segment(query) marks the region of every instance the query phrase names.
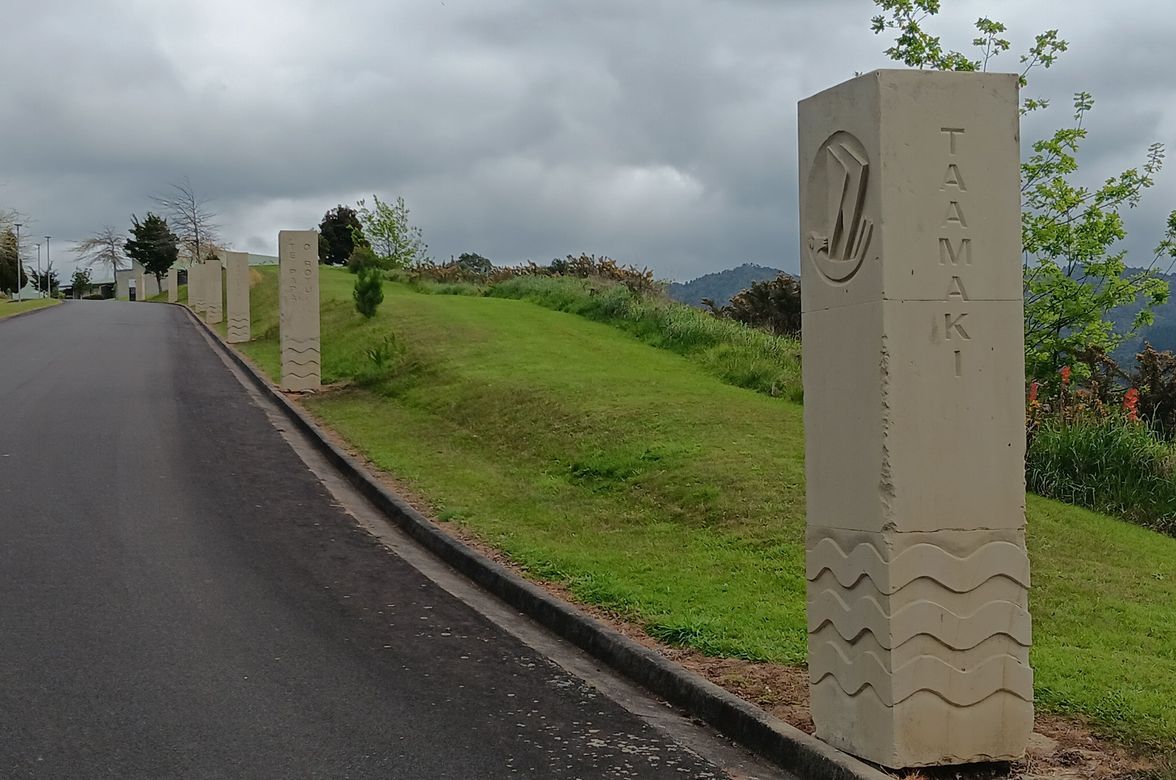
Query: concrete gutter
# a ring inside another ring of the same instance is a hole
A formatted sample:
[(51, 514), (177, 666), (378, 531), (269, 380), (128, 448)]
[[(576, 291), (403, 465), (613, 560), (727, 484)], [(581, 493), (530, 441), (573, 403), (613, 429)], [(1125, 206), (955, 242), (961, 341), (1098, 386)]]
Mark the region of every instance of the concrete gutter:
[(286, 398), (265, 376), (185, 306), (178, 304), (215, 339), (217, 344), (286, 415), (361, 494), (386, 515), (388, 519), (425, 548), (485, 590), (665, 700), (688, 711), (738, 743), (800, 777), (816, 780), (893, 780), (893, 777), (803, 732), (617, 632), (446, 534), (402, 499), (382, 486), (361, 464), (330, 441), (308, 415)]

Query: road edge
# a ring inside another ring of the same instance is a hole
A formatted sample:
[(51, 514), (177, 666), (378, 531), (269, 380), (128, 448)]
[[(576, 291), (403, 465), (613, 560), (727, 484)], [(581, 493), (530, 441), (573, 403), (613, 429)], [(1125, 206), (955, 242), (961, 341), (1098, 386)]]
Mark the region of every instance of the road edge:
[(246, 373), (258, 388), (269, 395), (287, 417), (308, 436), (330, 463), (369, 501), (407, 535), (471, 581), (658, 696), (688, 711), (740, 744), (792, 773), (820, 780), (894, 780), (890, 776), (796, 728), (606, 626), (445, 533), (398, 496), (385, 488), (357, 461), (330, 441), (314, 421), (275, 387), (271, 381), (187, 306), (176, 303), (213, 338), (218, 348)]

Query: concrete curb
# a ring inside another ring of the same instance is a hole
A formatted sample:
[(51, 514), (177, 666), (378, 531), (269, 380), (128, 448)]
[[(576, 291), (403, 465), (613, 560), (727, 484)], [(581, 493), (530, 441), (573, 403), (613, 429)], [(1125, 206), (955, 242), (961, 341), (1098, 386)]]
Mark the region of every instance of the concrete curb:
[(58, 306), (63, 305), (64, 301), (47, 306), (32, 309), (15, 313), (2, 318), (0, 318), (0, 324), (23, 317), (57, 308)]
[(473, 582), (660, 697), (702, 719), (733, 740), (800, 777), (824, 780), (894, 780), (891, 776), (799, 730), (604, 625), (444, 533), (404, 501), (380, 485), (363, 466), (329, 440), (312, 420), (275, 388), (272, 383), (187, 307), (177, 303), (214, 338), (220, 349), (277, 403), (287, 417), (305, 433), (348, 481), (408, 535)]

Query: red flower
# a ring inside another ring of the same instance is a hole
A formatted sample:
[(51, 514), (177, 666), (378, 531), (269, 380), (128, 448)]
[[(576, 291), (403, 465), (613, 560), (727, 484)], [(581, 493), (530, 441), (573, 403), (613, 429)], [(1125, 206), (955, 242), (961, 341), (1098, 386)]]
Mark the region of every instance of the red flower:
[(1124, 395), (1123, 404), (1123, 408), (1126, 413), (1129, 420), (1134, 421), (1138, 420), (1137, 407), (1140, 395), (1138, 389), (1133, 387), (1127, 390)]
[(1039, 389), (1039, 384), (1036, 380), (1030, 383), (1029, 394), (1029, 403), (1033, 404), (1037, 402), (1038, 393)]
[(1069, 366), (1065, 366), (1060, 369), (1060, 372), (1063, 386), (1068, 385), (1070, 380), (1071, 374), (1071, 369)]

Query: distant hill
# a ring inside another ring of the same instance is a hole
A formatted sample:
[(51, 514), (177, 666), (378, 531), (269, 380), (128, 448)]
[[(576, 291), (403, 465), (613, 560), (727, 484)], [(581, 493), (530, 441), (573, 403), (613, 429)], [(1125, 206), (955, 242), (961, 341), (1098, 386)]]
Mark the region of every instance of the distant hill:
[(774, 279), (785, 272), (778, 269), (748, 263), (723, 271), (704, 275), (686, 283), (672, 283), (667, 290), (667, 294), (675, 300), (695, 306), (701, 306), (704, 298), (711, 299), (718, 305), (726, 305), (732, 297), (756, 282)]

